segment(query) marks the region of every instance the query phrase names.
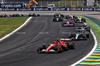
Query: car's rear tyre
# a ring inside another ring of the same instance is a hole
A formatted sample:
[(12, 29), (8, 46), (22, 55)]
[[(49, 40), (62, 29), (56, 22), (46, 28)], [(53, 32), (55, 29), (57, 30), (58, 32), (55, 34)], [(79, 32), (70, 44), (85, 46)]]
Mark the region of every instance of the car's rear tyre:
[(62, 23), (62, 27), (65, 27), (64, 24), (65, 23)]
[(68, 47), (70, 49), (75, 49), (75, 43), (69, 42)]
[(86, 34), (86, 37), (89, 38), (89, 34)]
[(40, 53), (42, 52), (40, 51), (44, 48), (41, 47), (37, 49), (37, 52)]
[(64, 50), (61, 45), (59, 45), (55, 48), (57, 48), (58, 53), (65, 51)]
[(55, 19), (53, 19), (53, 22), (55, 22)]
[(38, 16), (40, 16), (39, 13)]

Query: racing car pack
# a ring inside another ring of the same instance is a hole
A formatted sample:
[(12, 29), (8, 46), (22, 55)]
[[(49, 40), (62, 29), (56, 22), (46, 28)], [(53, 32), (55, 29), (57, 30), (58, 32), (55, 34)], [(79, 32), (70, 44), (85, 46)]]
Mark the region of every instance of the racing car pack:
[[(47, 44), (42, 44), (42, 46), (37, 49), (37, 52), (40, 53), (49, 53), (54, 52), (52, 53), (57, 53), (65, 51), (69, 49), (75, 49), (75, 43), (72, 41), (77, 40), (87, 40), (90, 36), (90, 25), (89, 27), (86, 23), (86, 20), (84, 18), (75, 16), (76, 15), (72, 15), (70, 14), (65, 17), (65, 18), (64, 20), (64, 15), (59, 13), (55, 14), (54, 15), (53, 22), (59, 22), (64, 21), (61, 23), (62, 27), (74, 27), (76, 29), (74, 33), (73, 31), (71, 34), (70, 33), (68, 37), (60, 39), (57, 39), (57, 41), (53, 41), (53, 43), (49, 43), (46, 45)], [(76, 24), (79, 24), (79, 26), (76, 26)]]

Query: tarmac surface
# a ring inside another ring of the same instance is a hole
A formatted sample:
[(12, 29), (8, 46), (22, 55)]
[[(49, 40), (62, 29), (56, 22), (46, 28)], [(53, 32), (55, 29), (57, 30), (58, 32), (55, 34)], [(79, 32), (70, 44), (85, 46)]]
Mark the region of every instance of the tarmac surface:
[[(90, 38), (89, 38), (85, 41), (75, 41), (76, 45), (74, 50), (70, 50), (62, 52), (63, 53), (59, 53), (41, 54), (37, 53), (37, 51), (36, 51), (38, 47), (40, 47), (43, 43), (48, 44), (49, 42), (51, 43), (57, 39), (58, 38), (66, 38), (68, 37), (70, 32), (75, 32), (75, 27), (62, 27), (61, 22), (53, 22), (53, 16), (51, 15), (47, 15), (45, 16), (46, 12), (44, 15), (44, 16), (37, 17), (33, 17), (28, 24), (17, 32), (7, 39), (6, 39), (1, 42), (0, 43), (0, 66), (68, 66), (74, 63), (82, 58), (90, 52), (94, 45), (94, 40), (92, 35), (90, 33)], [(1, 13), (9, 13), (7, 14), (11, 13), (11, 14), (16, 12), (12, 12), (12, 13), (8, 11), (9, 12), (0, 12)], [(20, 11), (19, 13), (25, 13), (27, 14), (31, 12), (24, 12)], [(38, 12), (41, 14), (44, 14), (40, 12)], [(79, 25), (78, 23), (76, 26)], [(74, 13), (76, 13), (78, 14), (77, 12)], [(84, 11), (83, 13), (85, 13)], [(52, 12), (51, 14), (53, 14)], [(79, 14), (80, 15), (80, 12)]]

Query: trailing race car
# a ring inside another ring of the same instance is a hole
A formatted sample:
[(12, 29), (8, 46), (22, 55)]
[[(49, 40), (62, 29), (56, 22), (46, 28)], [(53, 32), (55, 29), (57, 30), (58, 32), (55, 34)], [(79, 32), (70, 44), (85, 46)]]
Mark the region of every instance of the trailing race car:
[(76, 30), (81, 31), (85, 31), (86, 33), (86, 31), (90, 32), (90, 27), (85, 27), (81, 26), (83, 27), (77, 27)]
[(36, 17), (41, 15), (38, 14), (33, 13), (29, 14), (29, 17)]
[(77, 23), (85, 23), (86, 22), (85, 18), (79, 17), (74, 21)]
[(0, 17), (23, 17), (25, 15), (21, 14), (14, 14), (10, 15), (4, 14), (5, 15), (0, 15)]
[(70, 39), (59, 39), (59, 40), (52, 42), (54, 43), (49, 43), (49, 46), (46, 46), (44, 43), (39, 49), (38, 47), (37, 52), (41, 53), (44, 52), (61, 52), (65, 50), (72, 49), (76, 48), (75, 47), (75, 43), (72, 43)]
[(12, 14), (14, 15), (10, 15), (10, 17), (23, 17), (25, 15), (21, 14)]
[(53, 15), (55, 16), (53, 17), (62, 17), (63, 19), (64, 15), (63, 14), (57, 13)]
[(77, 19), (77, 16), (69, 14), (69, 15), (66, 16), (66, 19), (70, 19), (74, 20)]
[(1, 16), (0, 14), (0, 17), (8, 17), (10, 16), (6, 14), (2, 14)]
[(63, 21), (63, 18), (61, 17), (54, 17), (53, 20), (53, 22), (59, 22)]
[(73, 24), (75, 23), (70, 20), (65, 20), (62, 24), (63, 27), (74, 27), (75, 24)]
[(76, 33), (70, 34), (69, 38), (73, 40), (87, 40), (85, 39), (89, 38), (89, 33), (87, 32), (76, 31)]
[(85, 31), (88, 31), (90, 32), (90, 26), (89, 26), (85, 23), (80, 26), (83, 27), (87, 30)]

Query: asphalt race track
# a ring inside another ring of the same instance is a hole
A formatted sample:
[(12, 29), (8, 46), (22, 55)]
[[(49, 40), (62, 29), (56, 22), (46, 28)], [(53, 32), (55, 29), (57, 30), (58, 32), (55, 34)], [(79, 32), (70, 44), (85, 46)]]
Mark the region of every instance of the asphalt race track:
[(27, 25), (23, 28), (17, 32), (7, 39), (1, 42), (0, 43), (0, 66), (68, 66), (74, 63), (82, 58), (90, 52), (93, 47), (94, 43), (94, 41), (92, 35), (90, 35), (90, 38), (85, 41), (75, 41), (76, 45), (76, 48), (73, 50), (71, 50), (65, 51), (61, 53), (57, 53), (43, 54), (43, 53), (41, 54), (37, 53), (36, 49), (42, 45), (42, 43), (48, 44), (49, 42), (51, 43), (58, 38), (67, 38), (69, 34), (68, 33), (75, 31), (75, 27), (62, 27), (61, 22), (53, 22), (52, 19), (53, 21), (53, 16), (41, 16), (39, 17), (33, 17)]

